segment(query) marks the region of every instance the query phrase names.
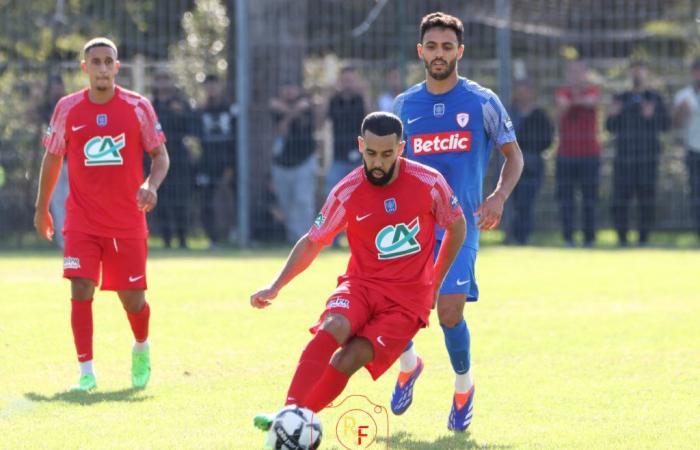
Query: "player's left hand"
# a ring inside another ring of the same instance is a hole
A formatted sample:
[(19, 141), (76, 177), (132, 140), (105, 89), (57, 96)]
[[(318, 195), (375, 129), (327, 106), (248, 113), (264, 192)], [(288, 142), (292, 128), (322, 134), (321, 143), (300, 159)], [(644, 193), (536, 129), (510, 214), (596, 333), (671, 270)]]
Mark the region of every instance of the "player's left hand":
[(269, 287), (262, 289), (251, 295), (250, 300), (251, 305), (255, 308), (261, 309), (265, 308), (271, 304), (273, 299), (276, 298), (278, 294), (278, 290)]
[(477, 225), (482, 231), (495, 229), (499, 224), (501, 220), (504, 208), (505, 201), (505, 197), (502, 193), (498, 192), (490, 195), (479, 207), (475, 212), (473, 216), (478, 217)]
[(149, 212), (154, 209), (157, 203), (157, 191), (153, 188), (144, 183), (140, 188), (137, 194), (136, 200), (138, 208), (142, 211)]

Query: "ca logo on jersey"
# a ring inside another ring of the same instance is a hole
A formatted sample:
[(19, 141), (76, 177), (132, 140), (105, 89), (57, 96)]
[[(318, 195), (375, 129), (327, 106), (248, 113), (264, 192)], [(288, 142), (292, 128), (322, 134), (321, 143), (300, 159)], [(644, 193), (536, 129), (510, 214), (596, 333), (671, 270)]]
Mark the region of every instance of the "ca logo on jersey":
[(125, 146), (125, 134), (123, 133), (116, 137), (108, 136), (98, 136), (91, 139), (85, 144), (84, 153), (86, 157), (85, 166), (108, 165), (123, 165), (123, 158), (120, 152)]
[(375, 242), (376, 247), (379, 252), (377, 257), (381, 260), (397, 258), (420, 252), (421, 248), (420, 243), (416, 240), (416, 236), (420, 230), (419, 218), (416, 218), (408, 224), (401, 223), (396, 225), (389, 225), (380, 230), (376, 237)]

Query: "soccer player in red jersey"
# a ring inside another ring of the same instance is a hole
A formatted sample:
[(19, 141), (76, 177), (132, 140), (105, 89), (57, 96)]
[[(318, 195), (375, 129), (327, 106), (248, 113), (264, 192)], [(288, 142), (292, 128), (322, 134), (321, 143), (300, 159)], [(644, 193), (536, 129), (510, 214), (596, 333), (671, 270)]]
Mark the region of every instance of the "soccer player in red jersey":
[[(54, 233), (53, 220), (48, 207), (64, 156), (68, 158), (69, 184), (70, 193), (66, 203), (66, 217), (63, 232), (65, 239), (63, 276), (71, 281), (71, 323), (80, 369), (80, 380), (73, 390), (88, 391), (97, 387), (93, 368), (93, 331), (92, 302), (96, 285), (101, 284), (101, 289), (116, 291), (125, 311), (135, 338), (132, 354), (132, 385), (137, 388), (144, 388), (149, 380), (151, 371), (148, 337), (150, 309), (145, 299), (146, 280), (147, 232), (145, 213), (151, 211), (157, 203), (157, 190), (167, 174), (169, 163), (164, 136), (153, 108), (146, 98), (117, 86), (114, 81), (120, 67), (116, 45), (107, 38), (94, 38), (84, 45), (81, 66), (89, 81), (89, 87), (64, 97), (57, 104), (43, 142), (46, 149), (42, 163), (34, 222), (36, 230), (43, 239), (51, 240)], [(143, 151), (147, 151), (152, 159), (150, 176), (145, 180), (143, 174)]]
[[(330, 244), (337, 233), (346, 229), (351, 254), (346, 273), (339, 278), (338, 286), (329, 298), (317, 324), (310, 329), (314, 335), (302, 354), (287, 394), (286, 404), (297, 404), (318, 413), (342, 392), (352, 374), (365, 365), (374, 380), (382, 375), (400, 355), (413, 336), (426, 324), (441, 284), (461, 246), (466, 234), (465, 218), (456, 197), (442, 175), (434, 169), (400, 157), (405, 145), (401, 120), (391, 113), (375, 112), (365, 117), (358, 140), (363, 162), (333, 188), (309, 232), (296, 243), (280, 273), (269, 286), (253, 294), (249, 300), (254, 308), (267, 308), (285, 285), (308, 267), (324, 246)], [(435, 224), (446, 229), (445, 240), (435, 257)], [(254, 424), (261, 429), (269, 429), (272, 416), (258, 415)]]

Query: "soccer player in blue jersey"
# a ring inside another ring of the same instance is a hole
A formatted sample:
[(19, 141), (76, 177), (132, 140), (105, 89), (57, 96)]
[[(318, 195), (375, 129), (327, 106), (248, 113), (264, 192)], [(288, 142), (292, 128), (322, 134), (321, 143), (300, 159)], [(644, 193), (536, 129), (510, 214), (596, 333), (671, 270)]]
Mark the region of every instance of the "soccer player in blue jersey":
[[(420, 25), (420, 42), (417, 46), (418, 56), (424, 63), (426, 70), (426, 80), (410, 88), (395, 99), (394, 112), (403, 120), (407, 157), (433, 167), (441, 172), (457, 195), (465, 214), (468, 231), (462, 248), (441, 288), (437, 304), (438, 318), (444, 334), (446, 347), (456, 376), (454, 395), (447, 429), (464, 432), (471, 423), (474, 393), (474, 383), (470, 369), (470, 335), (464, 316), (465, 301), (477, 301), (478, 293), (474, 267), (479, 243), (479, 230), (490, 230), (496, 228), (500, 222), (506, 200), (517, 183), (523, 168), (523, 159), (510, 119), (498, 97), (490, 90), (458, 75), (457, 64), (463, 54), (463, 24), (458, 18), (437, 11), (424, 17)], [(391, 400), (392, 411), (397, 415), (406, 412), (412, 401), (414, 383), (423, 369), (423, 362), (410, 342), (400, 359), (400, 373)], [(505, 157), (496, 189), (483, 200), (482, 186), (492, 148), (495, 144)], [(437, 234), (438, 248), (442, 238), (442, 231)]]

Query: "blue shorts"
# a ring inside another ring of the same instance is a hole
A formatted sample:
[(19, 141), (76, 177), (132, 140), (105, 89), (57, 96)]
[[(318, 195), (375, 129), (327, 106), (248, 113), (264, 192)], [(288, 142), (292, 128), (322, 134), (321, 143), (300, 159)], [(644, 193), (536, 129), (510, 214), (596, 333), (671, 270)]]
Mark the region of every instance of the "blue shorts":
[[(440, 294), (466, 294), (468, 301), (477, 301), (479, 292), (475, 276), (475, 262), (477, 254), (477, 250), (469, 247), (462, 247), (460, 250), (447, 275), (440, 291)], [(436, 259), (442, 241), (437, 240), (435, 248), (435, 255)]]

